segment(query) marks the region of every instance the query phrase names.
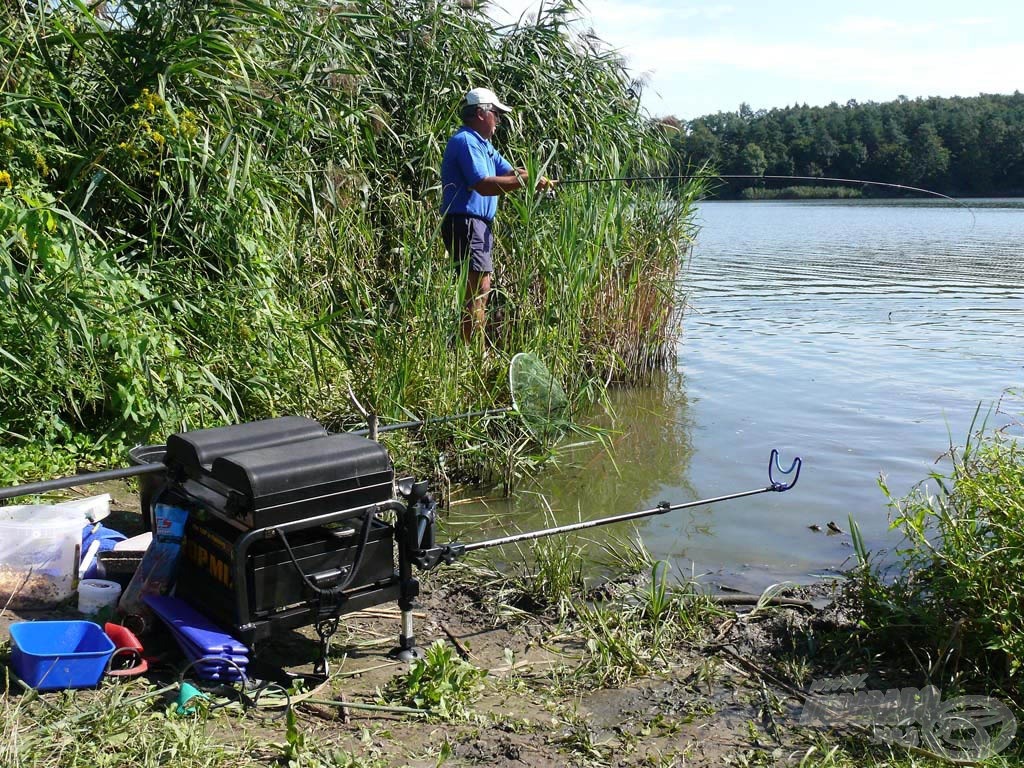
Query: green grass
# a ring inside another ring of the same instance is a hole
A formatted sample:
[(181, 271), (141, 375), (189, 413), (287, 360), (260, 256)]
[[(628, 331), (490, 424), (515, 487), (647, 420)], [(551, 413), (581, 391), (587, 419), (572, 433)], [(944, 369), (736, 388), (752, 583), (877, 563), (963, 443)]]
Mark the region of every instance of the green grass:
[(980, 686), (985, 693), (1013, 698), (1019, 706), (1024, 700), (1024, 589), (1018, 576), (1024, 563), (1024, 458), (1019, 439), (1004, 431), (979, 429), (963, 447), (950, 451), (951, 469), (946, 473), (936, 472), (914, 492), (902, 499), (891, 499), (894, 526), (906, 536), (905, 546), (898, 551), (899, 573), (891, 578), (872, 565), (870, 556), (859, 543), (860, 566), (854, 578), (863, 607), (865, 627), (874, 643), (885, 643), (887, 638), (899, 636), (898, 649), (911, 649), (918, 660), (911, 667), (951, 689), (975, 690)]
[(579, 604), (571, 628), (583, 638), (585, 649), (582, 662), (572, 675), (578, 683), (590, 688), (597, 688), (621, 685), (633, 679), (661, 672), (670, 667), (682, 648), (688, 645), (697, 647), (717, 618), (725, 614), (692, 582), (674, 580), (667, 562), (657, 562), (652, 567), (649, 580), (644, 584), (634, 585), (620, 591), (614, 600)]
[(182, 718), (175, 715), (173, 700), (129, 692), (122, 688), (108, 687), (89, 699), (74, 691), (37, 698), (30, 694), (23, 695), (16, 689), (6, 691), (0, 703), (0, 718), (4, 732), (0, 747), (0, 764), (14, 768), (45, 765), (54, 768), (84, 768), (88, 766), (122, 766), (126, 768), (154, 768), (172, 762), (185, 768), (222, 765), (254, 766), (266, 764), (276, 751), (243, 736), (233, 739), (212, 738), (212, 733), (228, 715), (224, 710), (218, 715), (204, 714), (198, 717)]
[(715, 621), (725, 614), (693, 582), (676, 578), (665, 561), (655, 561), (640, 540), (605, 545), (605, 560), (628, 564), (633, 572), (613, 571), (604, 578), (594, 568), (596, 563), (585, 543), (567, 536), (557, 536), (534, 543), (531, 553), (512, 558), (512, 564), (501, 568), (481, 563), (459, 567), (466, 573), (455, 578), (472, 583), (482, 605), (500, 619), (527, 622), (542, 618), (547, 626), (557, 627), (556, 635), (571, 646), (581, 649), (575, 663), (567, 666), (559, 684), (574, 689), (593, 689), (622, 684), (666, 669), (685, 647), (697, 647)]
[[(904, 750), (876, 743), (861, 737), (829, 735), (819, 735), (815, 741), (800, 757), (796, 764), (801, 768), (944, 768), (954, 764), (949, 760), (908, 753)], [(1018, 755), (1011, 753), (968, 763), (983, 768), (1009, 768), (1020, 764)]]

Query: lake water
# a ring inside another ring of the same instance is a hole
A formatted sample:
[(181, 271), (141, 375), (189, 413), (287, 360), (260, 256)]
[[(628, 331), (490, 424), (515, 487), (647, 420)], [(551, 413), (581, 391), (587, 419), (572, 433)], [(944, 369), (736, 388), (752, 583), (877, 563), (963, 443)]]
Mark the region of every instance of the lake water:
[[(852, 555), (848, 519), (855, 519), (872, 551), (891, 550), (900, 540), (890, 528), (886, 501), (876, 482), (881, 474), (898, 496), (926, 477), (949, 444), (965, 441), (976, 406), (990, 407), (1010, 388), (1024, 389), (1024, 200), (975, 200), (967, 208), (940, 201), (705, 202), (698, 207), (700, 230), (685, 277), (687, 304), (677, 366), (650, 388), (615, 392), (614, 451), (576, 450), (561, 469), (551, 471), (508, 503), (492, 502), (487, 506), (527, 530), (548, 515), (562, 521), (651, 508), (663, 498), (673, 503), (766, 486), (769, 450), (779, 448), (784, 466), (798, 454), (804, 463), (798, 486), (785, 494), (771, 493), (651, 518), (638, 527), (651, 553), (711, 583), (755, 591), (782, 580), (804, 583), (848, 566)], [(1020, 398), (1007, 397), (988, 422), (1003, 426), (1024, 412)], [(844, 533), (826, 533), (832, 520)]]

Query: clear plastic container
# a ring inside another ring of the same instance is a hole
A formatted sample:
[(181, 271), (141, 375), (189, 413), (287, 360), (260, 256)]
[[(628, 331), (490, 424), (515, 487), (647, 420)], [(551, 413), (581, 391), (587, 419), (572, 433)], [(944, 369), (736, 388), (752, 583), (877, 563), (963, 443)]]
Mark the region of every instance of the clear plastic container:
[(52, 606), (76, 594), (83, 527), (87, 524), (80, 510), (59, 505), (24, 505), (0, 508), (0, 606), (7, 605), (12, 608), (40, 608)]

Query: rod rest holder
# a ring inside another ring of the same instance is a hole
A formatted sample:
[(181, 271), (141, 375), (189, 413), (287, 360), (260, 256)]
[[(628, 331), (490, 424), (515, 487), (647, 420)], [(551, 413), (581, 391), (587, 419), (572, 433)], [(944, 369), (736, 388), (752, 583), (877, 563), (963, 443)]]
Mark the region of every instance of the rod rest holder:
[(412, 476), (399, 479), (396, 483), (396, 487), (399, 494), (409, 503), (416, 504), (428, 497), (429, 489), (429, 481), (425, 480), (416, 481)]
[(466, 553), (464, 544), (447, 544), (419, 550), (412, 555), (412, 562), (421, 570), (431, 570), (442, 563), (449, 565), (462, 558)]
[[(779, 451), (776, 449), (772, 449), (769, 460), (768, 470), (769, 474), (770, 490), (777, 492), (784, 492), (794, 487), (797, 483), (799, 478), (802, 465), (802, 459), (796, 456), (793, 461), (787, 469), (783, 469), (779, 461)], [(775, 476), (775, 470), (784, 475), (794, 474), (789, 483), (780, 482)]]

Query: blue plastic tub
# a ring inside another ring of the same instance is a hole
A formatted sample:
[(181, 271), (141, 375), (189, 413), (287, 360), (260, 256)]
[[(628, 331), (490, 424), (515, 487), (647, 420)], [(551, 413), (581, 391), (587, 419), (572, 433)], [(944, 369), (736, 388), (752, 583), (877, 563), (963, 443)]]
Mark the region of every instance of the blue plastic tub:
[(17, 676), (33, 689), (48, 690), (95, 687), (99, 682), (115, 646), (99, 625), (86, 621), (37, 621), (33, 622), (17, 622), (10, 625), (12, 645), (11, 663)]

